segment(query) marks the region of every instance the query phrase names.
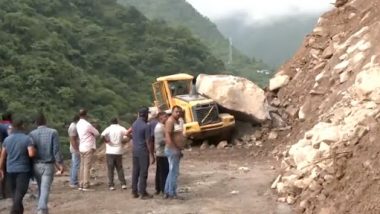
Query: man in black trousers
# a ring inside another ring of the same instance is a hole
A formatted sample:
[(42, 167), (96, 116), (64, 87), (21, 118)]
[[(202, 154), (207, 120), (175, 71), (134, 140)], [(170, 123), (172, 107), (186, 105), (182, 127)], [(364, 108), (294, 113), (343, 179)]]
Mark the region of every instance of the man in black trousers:
[(167, 157), (165, 155), (165, 151), (164, 153), (165, 147), (165, 123), (168, 118), (168, 115), (164, 112), (159, 112), (157, 118), (158, 116), (158, 122), (154, 130), (154, 142), (155, 146), (156, 164), (156, 173), (155, 180), (156, 194), (164, 193), (166, 179), (169, 171), (169, 166)]
[(132, 190), (132, 194), (134, 198), (138, 198), (139, 196), (143, 199), (148, 199), (153, 197), (146, 191), (149, 163), (150, 159), (153, 165), (155, 163), (154, 150), (153, 145), (151, 139), (150, 128), (147, 122), (148, 118), (149, 110), (147, 107), (143, 107), (143, 108), (139, 110), (139, 116), (137, 120), (133, 123), (132, 128), (133, 157)]

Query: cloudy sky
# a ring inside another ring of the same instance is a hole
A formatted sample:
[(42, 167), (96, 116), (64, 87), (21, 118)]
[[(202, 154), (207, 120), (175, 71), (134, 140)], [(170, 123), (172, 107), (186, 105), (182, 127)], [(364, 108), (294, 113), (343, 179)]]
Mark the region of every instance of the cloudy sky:
[(242, 14), (246, 16), (251, 20), (248, 21), (256, 22), (265, 21), (273, 18), (275, 19), (283, 16), (313, 14), (319, 14), (331, 8), (331, 4), (336, 0), (185, 0), (188, 2), (202, 14), (208, 17), (212, 20), (216, 20), (222, 18), (235, 14)]

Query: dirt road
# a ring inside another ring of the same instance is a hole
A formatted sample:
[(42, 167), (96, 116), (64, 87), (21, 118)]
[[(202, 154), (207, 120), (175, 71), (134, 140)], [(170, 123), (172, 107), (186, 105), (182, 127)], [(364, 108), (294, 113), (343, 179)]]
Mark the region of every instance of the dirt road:
[[(220, 150), (214, 149), (200, 150), (196, 148), (184, 152), (185, 156), (181, 164), (181, 169), (179, 181), (179, 194), (185, 197), (184, 201), (172, 200), (165, 200), (159, 195), (150, 200), (132, 199), (130, 189), (123, 191), (118, 184), (115, 192), (107, 190), (106, 171), (105, 166), (100, 159), (96, 166), (96, 173), (97, 177), (94, 181), (96, 192), (81, 192), (77, 190), (71, 190), (68, 186), (68, 176), (55, 177), (49, 204), (51, 214), (58, 213), (107, 214), (140, 213), (163, 214), (178, 213), (194, 214), (203, 213), (207, 214), (212, 213), (218, 214), (223, 213), (276, 214), (288, 214), (293, 213), (291, 209), (285, 205), (277, 202), (269, 187), (276, 174), (275, 170), (271, 170), (271, 164), (267, 161), (254, 161), (247, 150), (234, 147)], [(131, 184), (131, 162), (130, 153), (126, 153), (124, 166), (128, 184)], [(29, 196), (25, 198), (26, 213), (35, 213), (36, 200)], [(148, 180), (149, 192), (154, 193), (154, 166), (151, 166)], [(10, 200), (0, 204), (0, 213), (9, 213)]]

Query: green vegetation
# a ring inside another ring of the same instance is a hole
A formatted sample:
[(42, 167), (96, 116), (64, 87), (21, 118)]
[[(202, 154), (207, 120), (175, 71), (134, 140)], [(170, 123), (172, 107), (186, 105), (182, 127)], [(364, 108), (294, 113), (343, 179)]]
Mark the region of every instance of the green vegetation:
[(160, 21), (150, 21), (133, 7), (124, 7), (111, 0), (0, 0), (0, 112), (9, 111), (30, 116), (41, 110), (47, 115), (50, 125), (60, 130), (62, 134), (66, 132), (65, 122), (68, 122), (79, 108), (84, 107), (88, 109), (93, 119), (103, 128), (112, 116), (118, 115), (125, 121), (132, 121), (138, 108), (143, 105), (150, 105), (152, 100), (151, 85), (155, 77), (180, 72), (195, 74), (201, 72), (214, 73), (224, 69), (223, 63), (211, 55), (200, 41), (191, 36), (190, 32), (182, 28), (173, 28)]
[(250, 59), (234, 48), (232, 50), (232, 63), (228, 63), (229, 59), (229, 41), (220, 33), (215, 24), (211, 22), (208, 18), (204, 17), (200, 14), (188, 3), (184, 0), (119, 0), (120, 3), (126, 5), (133, 5), (141, 11), (150, 19), (155, 19), (164, 20), (173, 26), (184, 26), (191, 30), (202, 42), (208, 46), (211, 52), (225, 63), (226, 70), (225, 73), (230, 73), (246, 77), (261, 86), (266, 86), (269, 76), (264, 74), (257, 73), (256, 71), (260, 69), (267, 69), (266, 65), (260, 61), (255, 60), (254, 58)]

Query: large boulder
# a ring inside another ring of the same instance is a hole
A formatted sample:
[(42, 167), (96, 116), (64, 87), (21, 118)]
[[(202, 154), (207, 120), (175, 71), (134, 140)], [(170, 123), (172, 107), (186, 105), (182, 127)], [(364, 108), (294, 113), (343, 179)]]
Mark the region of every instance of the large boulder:
[(197, 77), (196, 86), (198, 93), (199, 93), (216, 101), (221, 106), (227, 110), (239, 119), (247, 120), (261, 123), (262, 122), (269, 118), (266, 101), (266, 97), (263, 90), (247, 79), (230, 75), (210, 75), (202, 74)]
[(290, 77), (287, 75), (282, 75), (277, 74), (276, 76), (271, 79), (270, 78), (269, 86), (269, 90), (272, 91), (280, 88), (288, 84), (290, 80)]

